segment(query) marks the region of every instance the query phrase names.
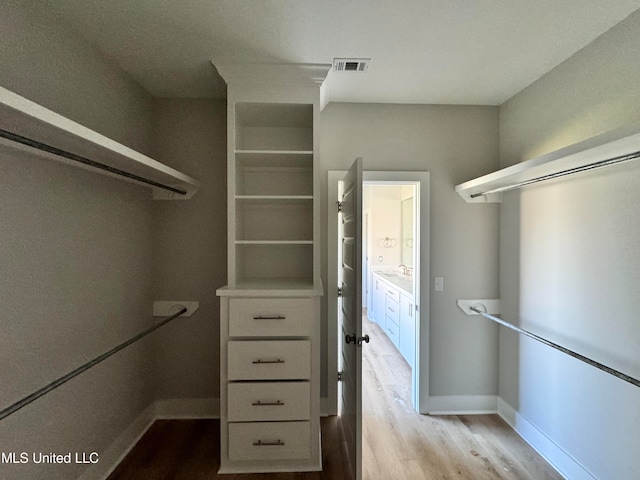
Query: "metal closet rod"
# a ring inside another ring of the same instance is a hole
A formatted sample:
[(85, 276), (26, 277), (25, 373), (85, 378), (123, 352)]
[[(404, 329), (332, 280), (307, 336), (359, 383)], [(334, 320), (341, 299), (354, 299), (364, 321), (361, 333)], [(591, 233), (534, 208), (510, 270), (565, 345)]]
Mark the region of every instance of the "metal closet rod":
[(640, 388), (640, 380), (630, 376), (587, 357), (530, 332), (483, 311), (471, 305), (470, 309), (486, 318), (517, 332), (562, 352), (607, 373), (634, 385)]
[(116, 353), (144, 337), (187, 311), (187, 308), (183, 308), (178, 312), (165, 318), (147, 329), (99, 356), (61, 377), (42, 388), (38, 390), (0, 411), (0, 421), (53, 390)]
[(582, 166), (572, 168), (551, 174), (545, 175), (521, 182), (489, 190), (479, 193), (475, 193), (470, 195), (471, 198), (497, 193), (504, 192), (520, 188), (533, 184), (573, 174), (616, 164), (640, 158), (640, 151), (615, 157), (608, 159), (595, 162)]
[(170, 191), (182, 195), (187, 195), (186, 191), (157, 182), (93, 160), (23, 136), (1, 129), (0, 130), (0, 136), (15, 142), (80, 163), (102, 170), (156, 187)]

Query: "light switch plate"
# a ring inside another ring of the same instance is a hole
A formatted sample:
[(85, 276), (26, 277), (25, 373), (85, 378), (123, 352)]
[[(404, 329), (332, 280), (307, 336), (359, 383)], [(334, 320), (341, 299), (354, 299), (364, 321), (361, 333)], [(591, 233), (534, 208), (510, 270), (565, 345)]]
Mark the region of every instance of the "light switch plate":
[(435, 277), (434, 288), (435, 291), (440, 291), (441, 293), (444, 289), (444, 277)]

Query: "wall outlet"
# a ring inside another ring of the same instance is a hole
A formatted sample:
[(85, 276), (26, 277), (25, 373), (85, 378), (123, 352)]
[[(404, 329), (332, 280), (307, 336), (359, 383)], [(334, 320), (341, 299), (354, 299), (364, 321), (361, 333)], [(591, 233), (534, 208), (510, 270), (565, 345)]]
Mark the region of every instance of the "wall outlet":
[(442, 277), (435, 277), (434, 286), (434, 290), (442, 292), (444, 289), (444, 278)]

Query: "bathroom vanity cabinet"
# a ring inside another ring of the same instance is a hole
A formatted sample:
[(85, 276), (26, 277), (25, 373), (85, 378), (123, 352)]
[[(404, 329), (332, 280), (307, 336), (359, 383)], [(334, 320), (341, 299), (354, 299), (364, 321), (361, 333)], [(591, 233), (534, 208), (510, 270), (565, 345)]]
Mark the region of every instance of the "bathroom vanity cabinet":
[(413, 278), (397, 273), (373, 272), (373, 311), (369, 316), (370, 320), (375, 321), (386, 334), (408, 363), (413, 367), (415, 352), (416, 311), (413, 293)]

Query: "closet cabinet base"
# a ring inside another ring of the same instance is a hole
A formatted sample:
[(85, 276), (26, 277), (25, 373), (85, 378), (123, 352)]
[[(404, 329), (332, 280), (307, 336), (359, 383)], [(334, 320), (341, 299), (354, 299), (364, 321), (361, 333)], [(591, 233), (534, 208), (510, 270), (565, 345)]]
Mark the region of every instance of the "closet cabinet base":
[(253, 473), (321, 471), (322, 466), (319, 405), (320, 399), (320, 301), (322, 290), (313, 288), (306, 290), (272, 290), (268, 296), (262, 291), (227, 288), (217, 290), (220, 300), (220, 385), (221, 405), (220, 473)]

